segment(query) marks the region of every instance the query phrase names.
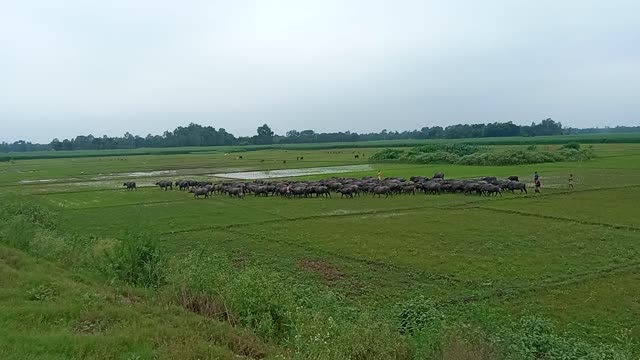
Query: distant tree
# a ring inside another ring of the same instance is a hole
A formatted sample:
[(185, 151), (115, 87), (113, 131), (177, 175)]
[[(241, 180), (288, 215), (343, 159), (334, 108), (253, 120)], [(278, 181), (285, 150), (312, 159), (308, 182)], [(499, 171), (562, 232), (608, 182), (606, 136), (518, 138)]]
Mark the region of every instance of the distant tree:
[(50, 145), (52, 149), (58, 151), (62, 149), (62, 143), (58, 140), (60, 139), (55, 138), (51, 141)]
[(271, 129), (267, 124), (265, 124), (257, 128), (257, 136), (255, 140), (257, 144), (271, 144), (273, 143), (273, 139), (274, 133)]

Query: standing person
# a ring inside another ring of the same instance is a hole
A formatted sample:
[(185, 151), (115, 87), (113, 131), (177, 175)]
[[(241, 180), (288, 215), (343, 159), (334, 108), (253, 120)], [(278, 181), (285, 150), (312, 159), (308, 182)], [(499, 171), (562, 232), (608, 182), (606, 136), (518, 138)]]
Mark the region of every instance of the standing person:
[(379, 181), (382, 179), (382, 172), (379, 170), (377, 174), (377, 177)]
[(536, 194), (540, 193), (541, 183), (539, 179), (536, 179), (535, 182), (535, 192)]
[(535, 171), (534, 174), (534, 183), (538, 181), (539, 179), (539, 175), (537, 171)]
[(574, 181), (573, 174), (570, 174), (569, 177), (569, 189), (572, 190), (573, 190), (574, 186)]

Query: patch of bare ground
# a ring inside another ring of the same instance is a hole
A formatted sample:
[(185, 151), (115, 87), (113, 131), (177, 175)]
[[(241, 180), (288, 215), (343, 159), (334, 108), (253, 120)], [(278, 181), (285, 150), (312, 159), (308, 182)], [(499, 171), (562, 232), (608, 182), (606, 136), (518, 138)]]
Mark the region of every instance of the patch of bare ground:
[(458, 334), (451, 334), (446, 336), (442, 344), (441, 349), (434, 359), (445, 360), (493, 360), (502, 358), (496, 348), (491, 344), (480, 339), (476, 339), (470, 340)]
[(344, 279), (346, 278), (346, 275), (340, 270), (336, 267), (323, 261), (306, 259), (298, 262), (298, 267), (304, 270), (316, 273), (320, 275), (325, 281), (332, 282)]
[(232, 259), (232, 265), (236, 268), (242, 268), (247, 264), (248, 260), (248, 258), (244, 256), (238, 256)]
[(191, 312), (208, 318), (212, 318), (217, 320), (226, 322), (234, 326), (238, 323), (237, 319), (229, 312), (223, 300), (216, 296), (197, 292), (187, 289), (180, 289), (176, 295), (175, 300), (178, 305)]
[(73, 327), (73, 330), (78, 333), (85, 334), (92, 334), (99, 333), (104, 331), (111, 325), (112, 321), (107, 319), (98, 318), (94, 317), (78, 320)]
[[(229, 311), (221, 298), (213, 295), (198, 292), (188, 289), (182, 289), (177, 292), (175, 299), (178, 305), (190, 312), (215, 320), (225, 322), (233, 326), (238, 325), (238, 321)], [(226, 346), (235, 354), (242, 358), (257, 359), (262, 359), (266, 357), (267, 353), (264, 345), (252, 334), (239, 330), (239, 333), (234, 333), (229, 337), (222, 339), (213, 337), (208, 340), (215, 343), (226, 342)]]

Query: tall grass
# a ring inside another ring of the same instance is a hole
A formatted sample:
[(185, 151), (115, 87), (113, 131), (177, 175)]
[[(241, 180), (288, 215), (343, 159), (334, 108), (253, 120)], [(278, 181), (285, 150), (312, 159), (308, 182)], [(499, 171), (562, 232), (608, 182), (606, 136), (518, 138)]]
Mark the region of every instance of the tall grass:
[[(10, 205), (0, 210), (0, 219), (4, 225), (0, 230), (0, 242), (40, 256), (55, 259), (63, 266), (80, 266), (85, 272), (119, 285), (124, 284), (150, 290), (160, 304), (177, 306), (201, 316), (249, 329), (265, 341), (288, 349), (291, 359), (550, 359), (588, 359), (617, 360), (630, 359), (631, 355), (623, 343), (618, 346), (589, 343), (558, 332), (549, 320), (530, 316), (511, 322), (507, 319), (497, 321), (489, 315), (480, 312), (469, 315), (462, 309), (450, 308), (423, 296), (402, 301), (390, 311), (364, 307), (329, 290), (312, 287), (293, 281), (286, 275), (254, 265), (235, 266), (227, 257), (209, 256), (199, 253), (170, 257), (146, 237), (129, 235), (107, 246), (97, 239), (81, 239), (66, 237), (49, 224), (52, 215), (42, 208), (17, 207)], [(55, 289), (39, 285), (29, 290), (28, 297), (34, 301), (48, 301), (57, 296)], [(258, 357), (260, 353), (246, 352)], [(103, 300), (91, 298), (92, 302)]]
[[(206, 304), (205, 309), (216, 318), (230, 321), (252, 329), (260, 336), (294, 350), (294, 358), (359, 359), (412, 359), (412, 352), (406, 339), (395, 330), (392, 323), (375, 317), (372, 313), (347, 306), (341, 297), (331, 292), (320, 292), (291, 282), (280, 274), (257, 267), (235, 268), (226, 258), (192, 254), (175, 262), (165, 295), (175, 303), (188, 309), (193, 308), (193, 294), (197, 294), (198, 304)], [(203, 308), (198, 305), (197, 312), (201, 312)], [(185, 293), (192, 294), (185, 297)]]
[(111, 248), (104, 251), (104, 259), (100, 268), (103, 273), (113, 281), (118, 281), (135, 286), (140, 286), (148, 288), (158, 288), (165, 282), (165, 258), (156, 245), (151, 242), (147, 239), (136, 236), (128, 236)]

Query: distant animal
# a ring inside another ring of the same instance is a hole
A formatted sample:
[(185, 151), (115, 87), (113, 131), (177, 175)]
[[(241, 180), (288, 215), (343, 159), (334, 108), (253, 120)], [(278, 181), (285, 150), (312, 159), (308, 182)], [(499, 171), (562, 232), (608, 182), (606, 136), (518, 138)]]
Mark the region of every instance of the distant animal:
[(390, 187), (386, 186), (378, 186), (373, 189), (373, 196), (374, 198), (377, 194), (380, 199), (380, 196), (383, 194), (387, 197), (391, 195), (392, 197), (392, 193)]
[(521, 194), (523, 191), (526, 195), (527, 193), (526, 185), (527, 184), (514, 181), (512, 181), (508, 184), (507, 188), (513, 193), (516, 190), (520, 190)]
[(134, 182), (126, 182), (122, 185), (128, 190), (137, 190), (136, 183)]
[(483, 185), (482, 184), (481, 190), (484, 195), (489, 196), (493, 195), (495, 196), (499, 195), (502, 196), (502, 194), (499, 186), (488, 183)]
[(243, 199), (244, 199), (245, 194), (244, 193), (243, 188), (239, 187), (233, 187), (235, 188), (231, 188), (227, 191), (230, 197), (237, 197)]
[(491, 184), (497, 185), (498, 182), (497, 177), (493, 176), (489, 176), (491, 177), (484, 177), (481, 179)]
[(356, 194), (358, 189), (356, 188), (358, 187), (350, 186), (345, 186), (341, 188), (336, 191), (341, 194), (341, 198), (345, 197), (352, 198), (354, 197), (354, 194)]
[(155, 185), (160, 187), (161, 190), (166, 190), (173, 189), (173, 185), (171, 181), (158, 181), (160, 182), (156, 182)]
[(438, 172), (434, 174), (433, 179), (440, 179), (444, 180), (444, 173), (442, 172)]
[(356, 159), (359, 159), (359, 155), (355, 154), (357, 155), (354, 155), (355, 160)]
[(200, 198), (200, 196), (204, 196), (205, 199), (209, 197), (210, 190), (207, 188), (203, 187), (199, 187), (197, 188), (192, 188), (189, 192), (194, 194), (194, 198)]
[(283, 160), (283, 164), (286, 164), (288, 162), (285, 160)]
[(509, 176), (507, 179), (511, 181), (519, 182), (517, 181), (519, 181), (519, 177), (517, 176)]

